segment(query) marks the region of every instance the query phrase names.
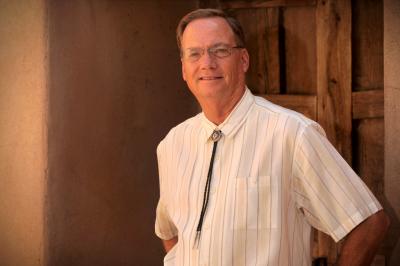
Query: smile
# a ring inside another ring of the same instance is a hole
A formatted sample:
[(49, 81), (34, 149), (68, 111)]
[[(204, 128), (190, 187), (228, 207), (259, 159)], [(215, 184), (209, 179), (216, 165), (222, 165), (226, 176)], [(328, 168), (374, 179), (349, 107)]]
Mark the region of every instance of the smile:
[(213, 80), (222, 79), (222, 77), (200, 77), (199, 80)]

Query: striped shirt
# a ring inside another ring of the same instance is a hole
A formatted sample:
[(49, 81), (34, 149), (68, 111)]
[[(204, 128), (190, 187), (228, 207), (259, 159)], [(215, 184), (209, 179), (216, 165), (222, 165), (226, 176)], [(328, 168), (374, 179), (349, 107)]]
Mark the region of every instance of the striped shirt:
[[(365, 185), (328, 141), (321, 127), (315, 122), (298, 113), (273, 104), (262, 98), (253, 96), (247, 88), (244, 95), (234, 109), (223, 123), (217, 126), (207, 120), (203, 113), (189, 119), (172, 129), (160, 143), (157, 149), (160, 181), (160, 198), (157, 208), (155, 230), (158, 237), (167, 240), (178, 235), (178, 242), (167, 254), (164, 259), (164, 265), (268, 265), (274, 266), (303, 265), (311, 266), (311, 226), (328, 234), (337, 242), (367, 217), (381, 209), (380, 204)], [(218, 144), (215, 157), (208, 207), (204, 219), (199, 246), (194, 245), (196, 229), (201, 211), (204, 191), (213, 143), (210, 136), (215, 128), (221, 130), (223, 135)]]

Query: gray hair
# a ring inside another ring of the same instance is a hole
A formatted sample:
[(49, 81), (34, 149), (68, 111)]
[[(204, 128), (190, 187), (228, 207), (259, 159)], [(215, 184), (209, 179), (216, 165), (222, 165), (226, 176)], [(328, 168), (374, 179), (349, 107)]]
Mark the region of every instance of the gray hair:
[(232, 30), (234, 34), (236, 43), (237, 46), (244, 47), (245, 45), (245, 40), (244, 33), (242, 27), (237, 19), (227, 14), (223, 11), (218, 9), (198, 9), (189, 13), (182, 18), (179, 23), (176, 32), (177, 43), (180, 50), (181, 46), (182, 36), (184, 31), (189, 23), (197, 19), (205, 18), (218, 17), (224, 18)]

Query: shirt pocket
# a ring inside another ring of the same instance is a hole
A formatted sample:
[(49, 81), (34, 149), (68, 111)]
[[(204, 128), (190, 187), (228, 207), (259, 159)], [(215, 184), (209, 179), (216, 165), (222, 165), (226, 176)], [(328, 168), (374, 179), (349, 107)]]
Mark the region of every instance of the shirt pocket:
[(240, 177), (235, 179), (235, 197), (234, 210), (233, 229), (237, 230), (260, 229), (264, 229), (276, 227), (276, 223), (271, 218), (272, 201), (271, 197), (273, 188), (271, 184), (271, 180), (270, 176), (258, 176), (254, 177), (246, 177), (242, 178)]

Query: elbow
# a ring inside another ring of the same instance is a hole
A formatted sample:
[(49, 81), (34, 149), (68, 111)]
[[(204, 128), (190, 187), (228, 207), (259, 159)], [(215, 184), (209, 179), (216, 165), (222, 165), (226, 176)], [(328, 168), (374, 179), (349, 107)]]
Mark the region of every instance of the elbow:
[(386, 234), (390, 226), (391, 222), (389, 216), (382, 210), (381, 210), (375, 215), (376, 219), (376, 227), (381, 233), (382, 237)]
[(383, 215), (382, 220), (382, 226), (384, 229), (385, 234), (388, 230), (390, 226), (391, 222), (389, 217), (386, 213), (382, 211)]

